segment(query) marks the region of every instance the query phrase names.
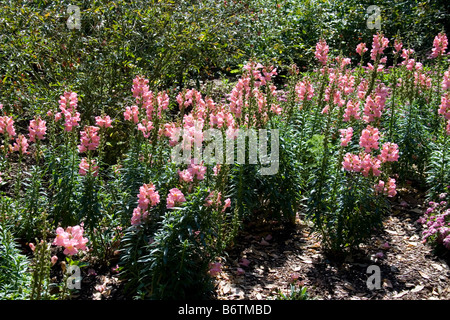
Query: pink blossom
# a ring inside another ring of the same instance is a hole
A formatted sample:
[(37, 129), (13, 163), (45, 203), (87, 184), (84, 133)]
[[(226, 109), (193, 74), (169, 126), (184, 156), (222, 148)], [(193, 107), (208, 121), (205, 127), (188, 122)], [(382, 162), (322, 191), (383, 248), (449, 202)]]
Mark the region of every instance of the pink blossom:
[(369, 154), (364, 154), (361, 158), (361, 171), (364, 177), (369, 177), (367, 176), (371, 173), (369, 172), (372, 171), (373, 176), (379, 176), (381, 173), (380, 169), (381, 165), (381, 161), (375, 157)]
[(14, 120), (11, 118), (13, 117), (5, 116), (0, 116), (0, 133), (4, 134), (5, 132), (9, 135), (11, 139), (16, 135), (16, 132), (14, 126)]
[(111, 118), (107, 115), (106, 115), (103, 117), (99, 116), (95, 117), (96, 123), (97, 126), (101, 128), (107, 128), (112, 127), (112, 122)]
[(380, 157), (379, 159), (383, 162), (393, 162), (398, 161), (399, 155), (398, 145), (394, 143), (388, 142), (387, 142), (383, 144), (381, 152)]
[(154, 185), (150, 183), (149, 184), (145, 184), (140, 187), (138, 197), (138, 207), (144, 210), (147, 210), (149, 206), (155, 207), (160, 201), (160, 198), (159, 193), (154, 189), (156, 189)]
[(306, 80), (307, 81), (301, 81), (297, 83), (295, 87), (296, 97), (296, 101), (298, 101), (311, 100), (314, 94), (314, 89), (310, 81)]
[(89, 239), (83, 237), (84, 230), (82, 226), (78, 225), (72, 227), (68, 226), (65, 230), (59, 226), (56, 230), (57, 235), (52, 244), (58, 246), (62, 246), (65, 248), (64, 253), (66, 255), (73, 255), (77, 254), (79, 250), (85, 251), (87, 249), (86, 245)]
[(371, 59), (374, 61), (380, 56), (387, 47), (389, 42), (389, 40), (381, 34), (379, 33), (378, 33), (373, 36), (372, 48), (371, 53)]
[(53, 256), (52, 255), (51, 260), (52, 265), (55, 265), (58, 260), (58, 257), (57, 256)]
[(78, 147), (80, 153), (84, 153), (83, 152), (96, 150), (99, 145), (100, 140), (100, 136), (98, 136), (98, 133), (100, 128), (95, 126), (85, 126), (83, 131), (81, 131), (81, 143)]
[(364, 129), (363, 129), (359, 144), (362, 148), (364, 148), (366, 153), (370, 153), (372, 149), (379, 149), (378, 145), (379, 133), (378, 129), (373, 127), (369, 125)]
[(439, 56), (444, 55), (448, 45), (448, 40), (446, 34), (443, 32), (441, 32), (435, 37), (433, 43), (433, 47), (431, 55), (432, 58), (435, 58)]
[(329, 51), (329, 47), (324, 39), (320, 39), (316, 46), (315, 56), (318, 61), (324, 65), (328, 64), (327, 63), (328, 55)]
[(359, 44), (358, 44), (356, 48), (356, 52), (361, 56), (367, 51), (369, 50), (366, 48), (366, 44), (365, 43), (361, 43)]
[(341, 146), (346, 147), (351, 140), (353, 133), (353, 129), (354, 128), (350, 127), (347, 129), (341, 129), (339, 130), (341, 134)]
[(359, 108), (360, 102), (358, 101), (354, 102), (351, 100), (350, 99), (347, 103), (346, 109), (345, 109), (343, 117), (343, 121), (346, 122), (350, 121), (352, 118), (356, 119), (360, 119), (360, 112)]
[(450, 118), (450, 94), (448, 93), (444, 93), (441, 97), (441, 103), (439, 107), (438, 114), (442, 115), (446, 120), (449, 120)]
[(394, 46), (395, 54), (399, 54), (403, 46), (402, 42), (397, 39), (395, 39), (394, 42)]
[(176, 188), (173, 188), (169, 190), (169, 194), (167, 198), (167, 208), (173, 208), (176, 204), (180, 204), (186, 201), (186, 200), (183, 194), (180, 190)]
[(138, 124), (137, 128), (142, 132), (144, 137), (147, 138), (149, 138), (151, 133), (151, 130), (155, 128), (154, 127), (152, 121), (146, 120), (148, 119), (143, 119), (141, 123)]
[(29, 139), (31, 142), (35, 142), (35, 139), (43, 140), (46, 133), (46, 121), (43, 120), (39, 117), (36, 119), (31, 120), (28, 128), (29, 130)]
[(20, 134), (19, 135), (16, 139), (16, 141), (13, 145), (12, 150), (15, 151), (19, 152), (21, 154), (25, 154), (29, 153), (27, 151), (28, 145), (29, 147), (28, 141), (24, 135)]
[(95, 159), (91, 159), (91, 164), (88, 163), (87, 158), (82, 158), (82, 159), (79, 165), (79, 173), (81, 176), (85, 176), (88, 172), (91, 172), (92, 176), (96, 177), (98, 175), (98, 171), (99, 167), (96, 164), (96, 163)]
[(128, 121), (133, 121), (136, 125), (139, 121), (139, 110), (137, 106), (136, 105), (130, 106), (132, 107), (127, 106), (125, 111), (124, 114), (124, 119)]
[(361, 168), (361, 161), (358, 155), (355, 155), (350, 153), (346, 153), (343, 159), (342, 165), (344, 169), (344, 170), (352, 172), (360, 172)]

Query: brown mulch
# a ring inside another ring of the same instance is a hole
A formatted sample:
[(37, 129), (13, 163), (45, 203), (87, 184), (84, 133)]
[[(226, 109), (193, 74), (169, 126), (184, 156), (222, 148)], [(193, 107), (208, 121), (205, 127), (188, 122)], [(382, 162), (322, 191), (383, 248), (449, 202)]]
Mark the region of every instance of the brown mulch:
[[(289, 230), (280, 225), (267, 223), (247, 225), (236, 240), (235, 244), (226, 257), (222, 259), (223, 268), (216, 280), (217, 300), (265, 300), (278, 298), (280, 292), (288, 294), (292, 275), (298, 276), (297, 284), (307, 287), (308, 298), (324, 300), (421, 300), (429, 299), (442, 300), (450, 299), (450, 255), (448, 251), (438, 254), (428, 245), (421, 242), (422, 227), (417, 221), (426, 209), (422, 193), (415, 189), (400, 189), (397, 197), (392, 202), (392, 213), (384, 219), (384, 231), (374, 235), (367, 245), (362, 245), (358, 251), (341, 259), (329, 257), (322, 251), (318, 237), (310, 232), (310, 227), (299, 215), (294, 227)], [(379, 289), (369, 289), (367, 282), (372, 273), (367, 270), (370, 265), (379, 266), (381, 281)], [(244, 258), (251, 262), (247, 266), (240, 264)]]

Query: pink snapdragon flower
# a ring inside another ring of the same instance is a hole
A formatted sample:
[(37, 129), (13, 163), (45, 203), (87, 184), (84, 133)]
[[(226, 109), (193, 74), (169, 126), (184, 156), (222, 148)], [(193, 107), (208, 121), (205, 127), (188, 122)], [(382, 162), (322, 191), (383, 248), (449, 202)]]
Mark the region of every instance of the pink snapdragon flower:
[(133, 210), (133, 214), (131, 220), (131, 225), (136, 226), (141, 225), (144, 220), (146, 220), (149, 214), (147, 208), (156, 206), (160, 201), (159, 193), (155, 190), (155, 186), (151, 183), (145, 184), (140, 187), (138, 196), (138, 206)]
[(441, 31), (434, 39), (433, 43), (433, 47), (431, 55), (432, 58), (436, 58), (440, 56), (444, 55), (448, 45), (448, 39), (445, 33)]
[(307, 81), (302, 81), (298, 82), (295, 86), (296, 98), (297, 103), (298, 101), (311, 100), (314, 94), (314, 88), (309, 80), (305, 80)]
[(346, 153), (343, 159), (342, 165), (344, 169), (344, 170), (352, 172), (360, 172), (361, 170), (361, 161), (358, 155), (355, 155), (350, 153)]
[(35, 119), (31, 120), (28, 128), (29, 130), (29, 139), (31, 142), (35, 142), (36, 138), (40, 140), (43, 140), (46, 133), (46, 121), (41, 119), (39, 116), (37, 119)]
[(128, 121), (133, 121), (136, 125), (139, 121), (139, 110), (138, 106), (134, 105), (130, 107), (128, 105), (124, 113), (124, 119)]
[(100, 137), (98, 134), (100, 128), (95, 126), (85, 126), (83, 131), (81, 131), (81, 137), (80, 139), (81, 143), (78, 147), (80, 153), (82, 153), (88, 151), (92, 151), (97, 149), (99, 145), (100, 141)]
[(143, 132), (142, 133), (145, 138), (149, 138), (151, 134), (152, 129), (154, 129), (153, 122), (146, 119), (143, 119), (141, 123), (139, 123), (137, 127), (139, 131)]
[(13, 117), (5, 116), (0, 116), (0, 133), (5, 134), (3, 133), (7, 133), (11, 140), (16, 134), (16, 133), (14, 125), (14, 120), (11, 118)]
[(153, 207), (157, 205), (160, 201), (160, 197), (158, 192), (156, 190), (155, 192), (155, 187), (154, 185), (150, 183), (151, 184), (145, 184), (140, 187), (138, 197), (138, 207), (144, 210), (147, 210), (149, 206)]
[(88, 239), (83, 236), (84, 231), (83, 226), (77, 225), (72, 227), (68, 226), (65, 230), (59, 226), (56, 230), (56, 237), (52, 244), (57, 246), (61, 246), (65, 248), (64, 253), (66, 255), (73, 255), (77, 254), (79, 250), (83, 251), (87, 250), (86, 244), (88, 243)]
[(76, 109), (78, 104), (78, 98), (76, 92), (65, 92), (60, 98), (59, 103), (59, 107), (61, 111), (55, 114), (55, 121), (59, 121), (64, 114), (65, 124), (64, 122), (65, 131), (71, 132), (74, 127), (78, 126), (80, 121), (81, 121), (80, 114)]
[(183, 194), (180, 190), (176, 188), (173, 188), (169, 190), (169, 194), (167, 198), (167, 208), (173, 208), (176, 204), (180, 204), (186, 201), (186, 200)]
[(79, 173), (81, 176), (85, 176), (89, 171), (91, 172), (92, 176), (96, 177), (98, 175), (98, 171), (99, 167), (96, 165), (96, 161), (95, 159), (91, 159), (91, 161), (90, 165), (86, 157), (83, 157), (79, 165)]
[(324, 39), (320, 39), (318, 43), (316, 45), (315, 56), (322, 65), (326, 65), (327, 63), (328, 55), (329, 51), (329, 47)]
[(13, 145), (12, 147), (12, 151), (16, 151), (20, 153), (21, 154), (25, 154), (29, 153), (27, 151), (28, 145), (29, 147), (28, 141), (24, 135), (20, 134), (19, 135), (16, 139), (16, 141)]
[(359, 118), (360, 120), (360, 108), (359, 110), (360, 103), (359, 101), (353, 102), (355, 101), (349, 100), (347, 103), (346, 108), (344, 112), (343, 119), (344, 122), (348, 122), (349, 121), (353, 118), (358, 120)]
[(356, 48), (356, 52), (361, 56), (366, 52), (368, 51), (368, 48), (366, 48), (366, 44), (365, 43), (361, 43), (359, 44), (358, 44)]
[(379, 136), (379, 130), (369, 125), (364, 129), (363, 130), (360, 139), (359, 145), (363, 148), (364, 148), (366, 153), (370, 153), (372, 149), (376, 149), (375, 150), (379, 148), (378, 144)]
[(97, 126), (101, 128), (107, 128), (112, 127), (112, 121), (110, 117), (111, 116), (106, 115), (104, 116), (99, 116), (95, 117), (96, 123)]
[(441, 97), (441, 103), (439, 107), (438, 114), (442, 115), (446, 120), (449, 120), (450, 118), (450, 93), (444, 93)]
[(394, 42), (394, 49), (395, 54), (399, 54), (401, 52), (403, 45), (401, 41), (397, 39), (395, 39)]
[(442, 90), (445, 91), (449, 89), (450, 89), (450, 69), (444, 72), (444, 74), (443, 79), (441, 83)]
[(354, 128), (350, 127), (347, 129), (341, 129), (339, 130), (341, 134), (341, 146), (346, 147), (351, 140), (353, 133), (353, 129)]
[(367, 177), (370, 173), (371, 170), (373, 175), (374, 176), (379, 176), (381, 173), (380, 169), (381, 165), (381, 161), (377, 158), (367, 153), (362, 156), (361, 158), (361, 171), (363, 175), (363, 176)]
[(381, 154), (380, 153), (379, 158), (383, 163), (386, 162), (394, 162), (398, 161), (399, 156), (399, 152), (398, 145), (394, 143), (389, 142), (385, 142), (382, 147)]
[(371, 59), (374, 61), (380, 56), (387, 47), (389, 42), (389, 40), (381, 34), (379, 33), (378, 33), (373, 36), (373, 39), (371, 53)]

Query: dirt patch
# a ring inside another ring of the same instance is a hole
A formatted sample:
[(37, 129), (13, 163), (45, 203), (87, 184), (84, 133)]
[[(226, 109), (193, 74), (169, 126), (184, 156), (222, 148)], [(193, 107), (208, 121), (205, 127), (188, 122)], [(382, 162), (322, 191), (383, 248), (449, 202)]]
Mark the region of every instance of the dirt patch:
[[(422, 225), (417, 222), (425, 210), (423, 194), (413, 188), (399, 190), (399, 194), (392, 203), (392, 213), (384, 219), (384, 230), (374, 235), (367, 245), (362, 245), (358, 251), (342, 259), (327, 256), (321, 249), (319, 238), (310, 232), (310, 227), (299, 215), (294, 227), (289, 230), (280, 225), (267, 223), (258, 225), (248, 224), (238, 237), (233, 248), (222, 261), (223, 271), (216, 280), (217, 298), (225, 300), (246, 299), (255, 300), (274, 299), (278, 297), (279, 292), (288, 293), (292, 279), (297, 277), (300, 284), (306, 286), (309, 298), (329, 300), (396, 300), (450, 299), (450, 280), (449, 255), (448, 251), (438, 254), (428, 245), (421, 242)], [(369, 266), (375, 266), (380, 272), (380, 288), (369, 289), (367, 282), (376, 283), (368, 279), (374, 274), (368, 270)]]

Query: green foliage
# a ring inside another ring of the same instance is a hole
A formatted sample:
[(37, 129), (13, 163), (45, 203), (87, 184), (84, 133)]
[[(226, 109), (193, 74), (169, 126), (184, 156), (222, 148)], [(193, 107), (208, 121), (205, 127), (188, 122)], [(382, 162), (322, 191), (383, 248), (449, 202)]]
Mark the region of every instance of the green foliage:
[(3, 226), (5, 225), (0, 224), (0, 300), (19, 300), (27, 299), (29, 294), (31, 280), (31, 276), (28, 270), (30, 263), (28, 257), (21, 253), (18, 244), (16, 243), (10, 228)]

